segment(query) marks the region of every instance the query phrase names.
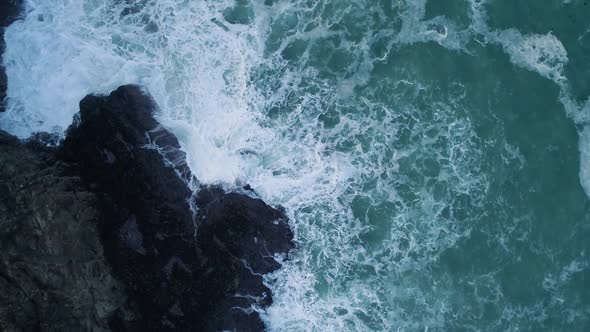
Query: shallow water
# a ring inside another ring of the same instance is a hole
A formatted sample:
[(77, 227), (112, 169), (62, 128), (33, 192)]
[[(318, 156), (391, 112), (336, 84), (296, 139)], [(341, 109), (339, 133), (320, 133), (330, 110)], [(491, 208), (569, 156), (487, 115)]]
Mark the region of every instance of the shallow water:
[(590, 108), (590, 4), (582, 0), (461, 0), (217, 1), (27, 0), (27, 16), (7, 28), (5, 62), (8, 78), (8, 112), (0, 116), (0, 127), (24, 138), (39, 130), (61, 133), (70, 124), (80, 98), (89, 93), (107, 93), (123, 83), (143, 84), (160, 105), (159, 119), (180, 138), (192, 170), (202, 183), (220, 183), (229, 188), (248, 182), (267, 203), (285, 206), (293, 224), (299, 248), (281, 270), (267, 279), (276, 302), (262, 315), (269, 330), (276, 331), (587, 331), (590, 327), (590, 201)]

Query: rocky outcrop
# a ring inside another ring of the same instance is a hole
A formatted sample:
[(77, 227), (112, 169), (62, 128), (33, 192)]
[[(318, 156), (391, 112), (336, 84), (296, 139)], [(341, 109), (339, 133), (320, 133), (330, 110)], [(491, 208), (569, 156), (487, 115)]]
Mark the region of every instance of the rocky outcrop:
[[(142, 318), (136, 328), (141, 330), (174, 328), (187, 331), (198, 324), (201, 314), (190, 310), (201, 297), (195, 288), (196, 275), (201, 263), (196, 249), (195, 228), (189, 204), (191, 193), (186, 184), (165, 161), (159, 149), (178, 149), (176, 139), (169, 133), (158, 128), (158, 124), (151, 116), (154, 105), (150, 98), (143, 95), (139, 89), (134, 87), (122, 87), (107, 97), (87, 96), (80, 104), (79, 118), (69, 130), (63, 148), (65, 160), (74, 165), (88, 187), (98, 195), (102, 214), (98, 223), (107, 256), (117, 276), (126, 284), (130, 294), (140, 310)], [(117, 326), (128, 330), (130, 326)]]
[(274, 255), (287, 253), (293, 246), (292, 239), (293, 235), (289, 227), (284, 212), (270, 207), (260, 200), (236, 193), (226, 193), (221, 189), (213, 187), (201, 189), (197, 198), (199, 228), (197, 234), (198, 249), (206, 259), (204, 281), (208, 288), (207, 295), (218, 300), (213, 303), (207, 322), (206, 329), (211, 331), (215, 330), (260, 331), (265, 328), (254, 308), (263, 308), (272, 304), (272, 293), (263, 283), (263, 275), (276, 270), (281, 267)]
[(0, 331), (99, 331), (108, 329), (110, 317), (126, 300), (125, 287), (114, 278), (104, 256), (95, 223), (100, 212), (97, 208), (97, 196), (83, 188), (80, 178), (73, 176), (64, 176), (69, 166), (57, 160), (51, 151), (42, 151), (29, 144), (24, 144), (0, 130)]
[(284, 212), (246, 194), (228, 193), (217, 187), (203, 187), (195, 196), (187, 184), (195, 184), (177, 140), (154, 119), (155, 102), (136, 86), (123, 86), (107, 96), (88, 96), (81, 101), (79, 114), (70, 128), (63, 145), (48, 149), (44, 143), (55, 139), (48, 134), (38, 134), (28, 144), (0, 131), (0, 331), (99, 331), (104, 330), (127, 331), (260, 331), (265, 328), (257, 312), (272, 303), (272, 294), (263, 282), (263, 275), (279, 268), (278, 256), (285, 256), (293, 246), (293, 237)]
[[(292, 235), (283, 212), (272, 208), (261, 201), (242, 194), (226, 193), (216, 188), (203, 188), (195, 199), (187, 186), (192, 179), (177, 139), (155, 121), (152, 114), (156, 107), (155, 103), (136, 86), (123, 86), (107, 97), (88, 96), (81, 102), (79, 119), (69, 130), (63, 146), (63, 159), (73, 165), (90, 190), (98, 196), (102, 214), (98, 222), (107, 257), (116, 275), (125, 283), (142, 319), (132, 326), (116, 318), (113, 324), (118, 329), (204, 331), (232, 330), (247, 331), (260, 331), (264, 327), (255, 309), (267, 306), (273, 301), (270, 292), (263, 283), (262, 274), (276, 270), (280, 265), (273, 256), (277, 254), (285, 254), (292, 246)], [(195, 206), (199, 208), (196, 218), (192, 212)]]
[(7, 79), (5, 70), (3, 66), (3, 62), (1, 54), (3, 54), (5, 49), (4, 32), (4, 28), (9, 25), (18, 18), (23, 5), (23, 0), (4, 0), (0, 2), (0, 112), (3, 112), (5, 110), (4, 103), (6, 97)]

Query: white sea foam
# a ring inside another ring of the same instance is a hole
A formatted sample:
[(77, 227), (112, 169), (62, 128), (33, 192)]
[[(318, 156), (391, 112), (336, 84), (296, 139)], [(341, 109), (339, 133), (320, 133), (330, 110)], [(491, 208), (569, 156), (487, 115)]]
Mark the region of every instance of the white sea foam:
[(492, 30), (487, 23), (488, 18), (485, 9), (486, 0), (470, 0), (470, 12), (472, 21), (471, 28), (475, 35), (482, 35), (488, 43), (501, 45), (509, 56), (512, 63), (518, 66), (535, 72), (544, 77), (552, 80), (561, 85), (564, 84), (566, 79), (563, 74), (563, 70), (568, 61), (567, 52), (560, 40), (550, 32), (546, 34), (523, 34), (516, 29), (496, 30)]
[[(418, 120), (425, 110), (391, 107), (367, 94), (358, 103), (351, 93), (369, 81), (372, 64), (367, 37), (350, 35), (345, 22), (368, 6), (356, 2), (334, 10), (323, 22), (312, 12), (328, 6), (323, 2), (310, 6), (307, 2), (282, 3), (269, 7), (254, 3), (255, 15), (249, 25), (228, 23), (224, 16), (232, 1), (214, 3), (163, 1), (130, 5), (116, 1), (28, 0), (26, 19), (13, 25), (6, 31), (7, 51), (4, 58), (8, 76), (8, 112), (2, 116), (1, 126), (23, 138), (38, 130), (61, 132), (69, 125), (79, 100), (88, 93), (107, 93), (121, 84), (134, 83), (144, 85), (160, 105), (159, 120), (176, 134), (187, 154), (189, 167), (203, 183), (222, 183), (230, 187), (241, 181), (249, 182), (267, 202), (286, 206), (300, 245), (292, 260), (267, 280), (275, 292), (275, 304), (262, 316), (271, 330), (390, 330), (400, 326), (417, 327), (426, 324), (413, 313), (397, 308), (396, 301), (418, 298), (420, 308), (429, 312), (431, 327), (440, 324), (440, 304), (429, 306), (421, 290), (393, 283), (392, 276), (405, 271), (420, 270), (468, 232), (469, 216), (454, 215), (453, 196), (473, 196), (475, 206), (486, 181), (477, 175), (478, 158), (469, 121), (455, 118), (453, 107), (439, 105), (427, 112), (439, 120), (434, 123)], [(453, 23), (441, 17), (423, 23), (423, 5), (406, 9), (403, 31), (396, 42), (402, 44), (432, 41), (453, 49), (462, 46)], [(340, 72), (315, 66), (311, 54), (332, 38), (338, 38), (338, 44), (327, 57), (341, 55), (354, 58)], [(381, 87), (418, 94), (428, 88), (417, 82), (389, 82)], [(426, 171), (426, 163), (434, 167), (425, 188), (421, 178), (399, 177), (400, 168)], [(295, 61), (286, 61), (286, 50), (301, 40), (306, 46)], [(332, 127), (326, 127), (317, 117), (331, 112), (340, 120)], [(324, 78), (321, 69), (340, 76), (338, 85)], [(382, 236), (372, 248), (362, 237)], [(279, 47), (270, 47), (274, 32), (281, 41)], [(408, 133), (412, 137), (410, 146), (400, 143)], [(278, 117), (267, 116), (273, 108), (281, 109)], [(411, 27), (419, 27), (420, 33), (412, 35)], [(357, 109), (358, 113), (345, 112), (345, 107)], [(396, 187), (404, 187), (403, 194), (398, 193)], [(409, 120), (413, 127), (404, 127)]]
[(214, 4), (199, 2), (180, 4), (174, 1), (160, 1), (156, 4), (141, 4), (127, 5), (120, 1), (71, 1), (61, 0), (47, 1), (29, 0), (27, 4), (27, 14), (24, 20), (16, 22), (6, 30), (7, 51), (4, 57), (8, 79), (8, 111), (2, 115), (1, 127), (23, 138), (36, 131), (64, 132), (78, 109), (78, 101), (88, 93), (107, 93), (122, 84), (135, 83), (146, 87), (161, 107), (160, 118), (165, 125), (178, 132), (181, 142), (187, 150), (199, 146), (199, 153), (191, 154), (189, 162), (197, 176), (204, 182), (233, 182), (241, 175), (243, 160), (240, 151), (246, 149), (257, 149), (260, 141), (273, 140), (272, 135), (259, 125), (254, 114), (249, 109), (246, 83), (251, 66), (255, 64), (256, 36), (254, 31), (247, 36), (237, 27), (222, 23), (222, 10), (229, 5), (223, 2)]
[[(470, 0), (471, 8), (472, 28), (475, 33), (483, 36), (487, 42), (501, 45), (510, 58), (511, 62), (517, 66), (533, 71), (546, 78), (556, 83), (560, 91), (559, 99), (563, 106), (568, 117), (583, 128), (580, 134), (579, 142), (580, 160), (580, 183), (590, 199), (590, 154), (590, 138), (587, 127), (590, 122), (590, 95), (584, 104), (576, 101), (570, 93), (570, 84), (564, 73), (564, 69), (568, 62), (567, 50), (558, 38), (550, 32), (546, 34), (533, 34), (525, 35), (515, 29), (510, 29), (499, 31), (492, 30), (487, 24), (487, 14), (484, 7), (488, 0)], [(569, 1), (564, 1), (564, 4), (569, 4)]]
[(392, 41), (392, 45), (399, 45), (428, 42), (435, 42), (448, 49), (457, 50), (465, 50), (464, 46), (470, 37), (468, 31), (461, 31), (453, 21), (443, 16), (438, 16), (428, 20), (424, 20), (427, 0), (418, 0), (416, 1), (409, 1), (405, 3), (405, 7), (401, 14), (402, 20), (402, 25), (400, 31)]
[(564, 47), (557, 37), (551, 34), (541, 35), (537, 34), (529, 35), (523, 35), (515, 29), (509, 29), (496, 33), (490, 34), (493, 38), (501, 44), (509, 55), (512, 62), (516, 65), (536, 72), (540, 75), (561, 84), (566, 80), (563, 74), (563, 67), (568, 63), (567, 53)]
[[(275, 303), (262, 315), (269, 329), (279, 331), (406, 330), (443, 329), (444, 316), (450, 313), (444, 294), (418, 286), (433, 283), (426, 271), (442, 252), (470, 233), (487, 190), (488, 180), (480, 171), (481, 153), (478, 138), (468, 118), (461, 116), (456, 104), (431, 101), (427, 82), (380, 79), (374, 92), (361, 89), (370, 83), (374, 63), (386, 59), (392, 50), (413, 43), (434, 42), (448, 49), (464, 51), (469, 38), (479, 34), (502, 46), (515, 64), (560, 82), (567, 55), (554, 35), (522, 35), (516, 31), (490, 32), (485, 23), (485, 12), (474, 13), (474, 29), (462, 31), (447, 17), (424, 20), (426, 1), (414, 1), (400, 7), (382, 8), (367, 0), (347, 2), (278, 1), (272, 7), (255, 0), (246, 24), (231, 24), (226, 16), (236, 8), (235, 1), (156, 1), (126, 5), (124, 1), (28, 0), (26, 20), (13, 24), (6, 32), (7, 50), (4, 58), (8, 76), (8, 111), (0, 120), (1, 126), (23, 138), (38, 130), (62, 132), (70, 123), (78, 102), (87, 92), (107, 93), (121, 84), (136, 83), (145, 86), (160, 106), (159, 120), (179, 138), (192, 171), (203, 183), (221, 183), (230, 188), (247, 181), (269, 204), (286, 206), (299, 245), (291, 260), (266, 280), (273, 290)], [(370, 46), (383, 38), (384, 50), (374, 51)], [(399, 10), (399, 20), (391, 20), (386, 10)], [(353, 24), (360, 20), (371, 21), (364, 30)], [(507, 147), (509, 158), (519, 158), (519, 152)], [(424, 108), (413, 108), (415, 100), (426, 101)], [(370, 26), (385, 25), (381, 31), (372, 31)], [(473, 8), (480, 8), (481, 1), (472, 1)], [(366, 8), (376, 9), (366, 16)]]
[(590, 126), (585, 126), (581, 132), (579, 140), (580, 140), (579, 146), (580, 154), (580, 168), (579, 175), (581, 183), (586, 195), (590, 197)]

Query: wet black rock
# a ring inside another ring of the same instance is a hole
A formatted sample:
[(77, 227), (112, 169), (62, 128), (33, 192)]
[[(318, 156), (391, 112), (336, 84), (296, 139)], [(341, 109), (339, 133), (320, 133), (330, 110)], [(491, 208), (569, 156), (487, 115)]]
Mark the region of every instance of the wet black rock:
[[(141, 318), (131, 324), (124, 311), (120, 311), (112, 321), (112, 328), (119, 330), (192, 330), (215, 331), (220, 330), (261, 331), (264, 327), (254, 307), (263, 308), (272, 302), (271, 292), (263, 283), (262, 274), (273, 271), (280, 267), (274, 255), (287, 253), (292, 247), (292, 235), (283, 212), (270, 207), (261, 201), (241, 194), (226, 193), (217, 188), (203, 188), (195, 199), (187, 185), (192, 179), (176, 138), (156, 122), (152, 115), (156, 104), (136, 86), (123, 86), (107, 97), (89, 96), (80, 103), (80, 115), (68, 132), (62, 151), (64, 160), (80, 175), (89, 190), (98, 196), (101, 214), (98, 222), (106, 255), (117, 277), (127, 286), (131, 301), (128, 307), (137, 307)], [(196, 205), (199, 212), (195, 218), (191, 208)]]
[(126, 298), (124, 285), (114, 278), (104, 256), (95, 223), (100, 213), (97, 207), (97, 196), (85, 189), (78, 177), (65, 175), (69, 166), (56, 159), (52, 151), (39, 149), (33, 144), (25, 144), (4, 132), (0, 131), (0, 331), (100, 331), (109, 329), (109, 321), (114, 312), (125, 304)]
[(263, 201), (236, 193), (226, 193), (219, 188), (209, 187), (201, 190), (196, 200), (199, 208), (198, 219), (200, 225), (197, 235), (199, 248), (206, 259), (206, 283), (212, 287), (210, 295), (220, 299), (215, 305), (213, 314), (209, 315), (208, 329), (243, 330), (246, 326), (250, 330), (263, 330), (264, 327), (257, 313), (250, 308), (256, 307), (263, 308), (272, 303), (272, 294), (263, 282), (262, 276), (281, 267), (274, 256), (287, 253), (293, 246), (292, 240), (293, 236), (284, 213), (267, 205)]
[[(107, 96), (88, 96), (81, 101), (79, 114), (70, 128), (63, 144), (52, 148), (46, 145), (57, 145), (56, 136), (41, 133), (34, 135), (26, 144), (0, 130), (0, 331), (107, 331), (172, 331), (262, 331), (264, 326), (257, 311), (273, 303), (271, 291), (264, 285), (263, 275), (280, 268), (279, 256), (285, 257), (294, 244), (284, 211), (270, 207), (260, 200), (240, 193), (227, 193), (217, 187), (203, 187), (195, 196), (187, 184), (196, 185), (176, 138), (154, 119), (153, 113), (157, 108), (153, 100), (136, 86), (123, 86)], [(250, 187), (247, 194), (255, 195)]]
[(139, 328), (143, 330), (149, 327), (160, 330), (168, 325), (188, 331), (195, 316), (189, 316), (184, 320), (177, 319), (169, 310), (185, 297), (193, 297), (193, 286), (185, 272), (193, 270), (199, 263), (195, 247), (195, 230), (189, 206), (191, 192), (181, 178), (165, 162), (158, 149), (164, 149), (168, 143), (177, 144), (176, 139), (170, 134), (161, 135), (160, 147), (150, 140), (150, 135), (159, 136), (158, 123), (150, 116), (155, 104), (136, 87), (125, 87), (117, 90), (108, 97), (88, 96), (81, 101), (79, 117), (68, 131), (63, 147), (64, 160), (73, 165), (90, 190), (99, 196), (101, 213), (99, 226), (106, 254), (116, 274), (126, 285), (142, 315)]
[[(0, 54), (3, 54), (5, 49), (4, 32), (4, 28), (9, 25), (16, 20), (19, 16), (22, 10), (23, 4), (23, 0), (2, 0), (0, 3)], [(7, 80), (5, 69), (2, 65), (3, 61), (0, 55), (0, 112), (5, 111), (4, 102), (6, 96)]]

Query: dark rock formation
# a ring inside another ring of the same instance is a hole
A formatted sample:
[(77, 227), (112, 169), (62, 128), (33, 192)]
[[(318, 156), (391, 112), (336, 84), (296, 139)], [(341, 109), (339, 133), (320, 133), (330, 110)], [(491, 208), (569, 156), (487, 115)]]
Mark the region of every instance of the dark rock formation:
[(96, 196), (83, 188), (78, 177), (64, 175), (68, 166), (56, 159), (51, 151), (41, 151), (33, 146), (24, 144), (0, 130), (0, 331), (99, 331), (108, 329), (110, 316), (126, 301), (125, 287), (113, 277), (107, 264), (95, 225), (98, 215)]
[(293, 246), (292, 239), (293, 235), (288, 225), (286, 217), (282, 211), (270, 207), (260, 200), (236, 193), (225, 193), (220, 188), (202, 188), (197, 198), (199, 227), (197, 235), (198, 247), (206, 259), (205, 270), (206, 284), (210, 287), (209, 294), (217, 300), (209, 317), (207, 330), (214, 330), (222, 328), (226, 330), (246, 330), (253, 331), (265, 329), (253, 307), (266, 307), (272, 303), (271, 291), (263, 284), (262, 275), (277, 270), (281, 265), (274, 259), (275, 254), (287, 253)]
[[(144, 96), (138, 88), (125, 87), (117, 90), (108, 97), (88, 96), (81, 101), (79, 119), (69, 130), (64, 145), (65, 160), (76, 165), (78, 171), (87, 184), (100, 198), (102, 215), (99, 223), (105, 250), (115, 272), (127, 286), (142, 315), (141, 326), (137, 326), (140, 330), (173, 327), (182, 330), (187, 330), (196, 325), (199, 314), (187, 310), (202, 295), (195, 292), (193, 271), (198, 269), (200, 262), (196, 250), (195, 229), (189, 205), (191, 193), (186, 184), (165, 161), (157, 149), (164, 149), (171, 143), (178, 150), (176, 139), (165, 131), (156, 129), (159, 125), (151, 116), (154, 105), (150, 98)], [(159, 137), (157, 146), (149, 140), (155, 136)]]
[[(0, 53), (3, 54), (5, 49), (4, 32), (4, 28), (9, 25), (15, 20), (17, 19), (22, 8), (22, 0), (2, 0), (0, 3)], [(6, 96), (7, 80), (6, 73), (2, 64), (3, 62), (2, 57), (0, 54), (0, 113), (1, 112), (5, 111), (4, 102)]]
[[(281, 267), (272, 255), (287, 252), (292, 246), (292, 235), (283, 213), (268, 206), (261, 201), (239, 194), (227, 194), (217, 188), (204, 188), (194, 201), (187, 184), (191, 177), (176, 138), (157, 123), (152, 116), (156, 104), (135, 86), (124, 86), (107, 97), (88, 96), (81, 102), (79, 118), (69, 130), (63, 148), (63, 159), (74, 167), (86, 184), (99, 197), (101, 214), (99, 224), (106, 255), (116, 275), (127, 285), (132, 302), (139, 310), (141, 317), (134, 325), (120, 318), (126, 316), (120, 312), (113, 321), (113, 328), (123, 330), (199, 330), (210, 331), (225, 330), (256, 331), (263, 330), (263, 324), (252, 306), (264, 307), (272, 302), (270, 291), (264, 286), (261, 275)], [(196, 221), (191, 210), (192, 201), (198, 205), (199, 210)]]
[(0, 26), (5, 27), (11, 24), (15, 20), (17, 19), (20, 13), (22, 8), (23, 2), (22, 0), (5, 0), (0, 3)]
[(0, 331), (92, 331), (111, 330), (122, 331), (167, 330), (190, 331), (262, 331), (264, 326), (256, 310), (272, 304), (271, 292), (263, 283), (263, 275), (281, 267), (274, 256), (285, 254), (293, 247), (292, 234), (283, 211), (272, 208), (260, 200), (239, 193), (227, 193), (216, 187), (203, 187), (195, 198), (188, 185), (193, 179), (176, 138), (156, 122), (152, 115), (156, 104), (137, 87), (125, 85), (106, 97), (88, 96), (81, 101), (79, 113), (61, 146), (49, 149), (45, 143), (56, 144), (55, 137), (43, 133), (35, 135), (32, 141), (24, 143), (0, 131)]

